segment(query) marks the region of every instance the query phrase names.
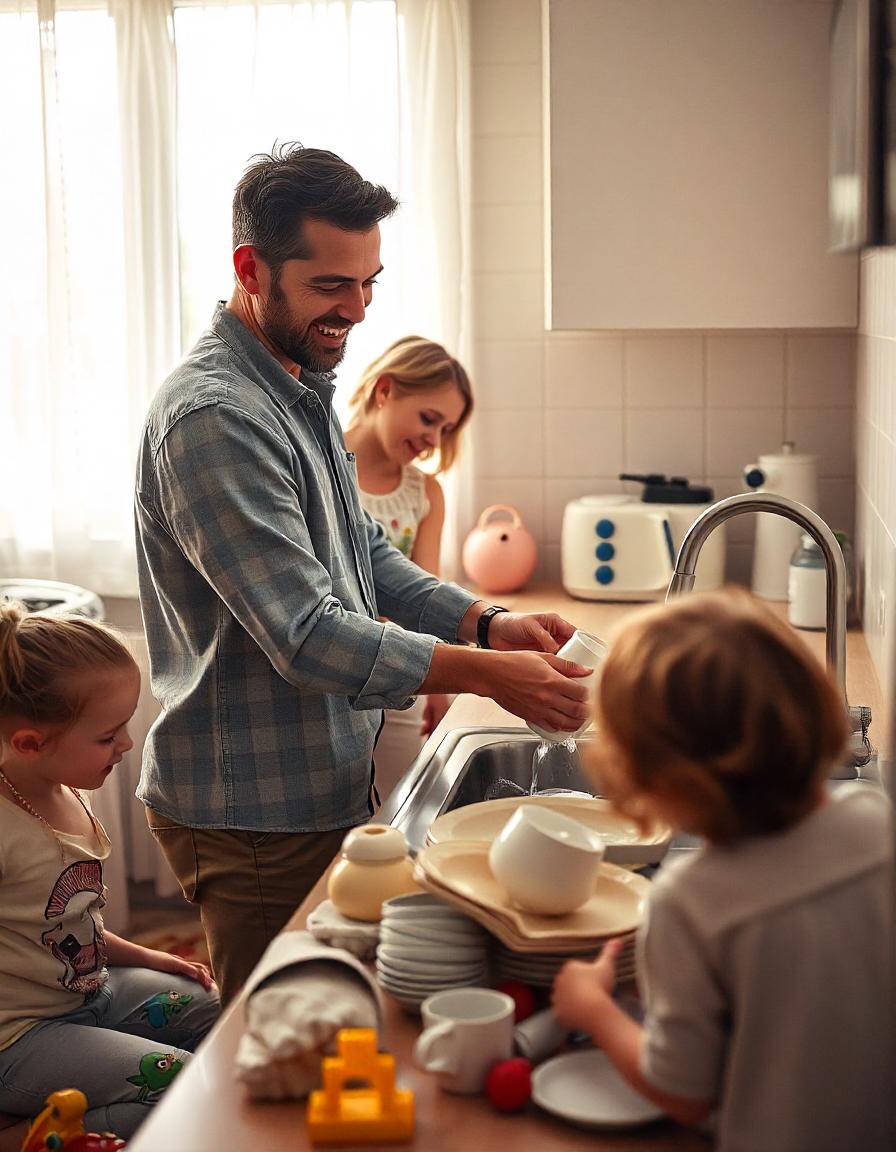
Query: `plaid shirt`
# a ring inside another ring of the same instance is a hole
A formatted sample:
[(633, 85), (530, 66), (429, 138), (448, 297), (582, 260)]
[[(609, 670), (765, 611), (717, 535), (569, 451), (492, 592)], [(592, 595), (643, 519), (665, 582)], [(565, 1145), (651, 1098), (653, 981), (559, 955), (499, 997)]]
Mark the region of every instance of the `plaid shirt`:
[(163, 710), (146, 740), (138, 799), (184, 826), (299, 832), (347, 827), (369, 818), (372, 751), (384, 707), (405, 708), (428, 672), (437, 636), (450, 641), (475, 596), (423, 572), (389, 544), (381, 528), (359, 505), (353, 454), (348, 453), (331, 403), (334, 390), (329, 377), (303, 372), (299, 383), (232, 314), (219, 304), (210, 328), (154, 397), (144, 429), (137, 468), (136, 515), (140, 595), (150, 657), (152, 690)]

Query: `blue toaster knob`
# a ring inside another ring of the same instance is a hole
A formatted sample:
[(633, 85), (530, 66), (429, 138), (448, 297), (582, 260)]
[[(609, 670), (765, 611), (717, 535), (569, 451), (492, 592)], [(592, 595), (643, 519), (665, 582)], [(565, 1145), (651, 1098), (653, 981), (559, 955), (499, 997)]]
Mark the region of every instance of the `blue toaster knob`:
[(595, 548), (595, 554), (597, 559), (603, 561), (609, 561), (615, 556), (615, 549), (614, 545), (608, 542), (602, 542)]
[(595, 571), (595, 578), (599, 584), (604, 585), (611, 583), (614, 578), (614, 572), (611, 566), (603, 564), (599, 566)]
[(602, 539), (607, 539), (613, 536), (615, 529), (615, 525), (613, 521), (605, 518), (603, 518), (596, 523), (595, 527), (596, 535)]

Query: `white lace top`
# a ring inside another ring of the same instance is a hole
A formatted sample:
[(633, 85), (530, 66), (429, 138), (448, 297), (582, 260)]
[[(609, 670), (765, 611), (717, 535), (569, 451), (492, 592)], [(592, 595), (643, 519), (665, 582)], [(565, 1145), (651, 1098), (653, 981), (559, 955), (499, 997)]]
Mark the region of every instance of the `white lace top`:
[(391, 543), (407, 557), (411, 555), (419, 524), (431, 509), (425, 489), (425, 475), (413, 465), (407, 465), (403, 470), (402, 477), (398, 487), (385, 494), (372, 494), (359, 489), (360, 503), (371, 515), (382, 524)]

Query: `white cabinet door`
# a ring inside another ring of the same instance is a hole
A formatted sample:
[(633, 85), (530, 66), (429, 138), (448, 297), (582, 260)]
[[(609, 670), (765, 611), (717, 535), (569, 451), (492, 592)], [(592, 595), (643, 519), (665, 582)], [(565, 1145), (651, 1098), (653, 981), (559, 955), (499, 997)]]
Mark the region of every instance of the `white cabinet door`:
[(549, 240), (547, 324), (557, 329), (853, 327), (857, 321), (858, 275), (855, 254), (828, 254), (829, 2), (808, 0), (547, 0), (549, 91)]

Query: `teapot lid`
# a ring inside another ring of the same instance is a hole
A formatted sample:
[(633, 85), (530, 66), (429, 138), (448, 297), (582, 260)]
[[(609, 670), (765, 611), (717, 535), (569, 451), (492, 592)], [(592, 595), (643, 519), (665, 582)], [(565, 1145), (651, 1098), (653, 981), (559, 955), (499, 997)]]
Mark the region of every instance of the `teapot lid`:
[(384, 861), (402, 858), (408, 854), (408, 842), (403, 832), (399, 829), (380, 824), (365, 824), (352, 829), (345, 838), (342, 845), (342, 851), (350, 861)]

